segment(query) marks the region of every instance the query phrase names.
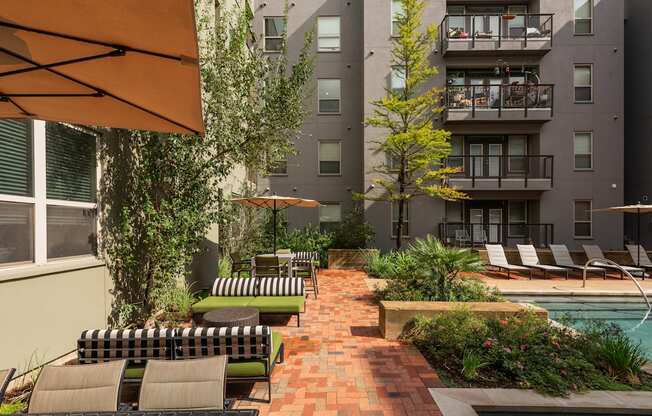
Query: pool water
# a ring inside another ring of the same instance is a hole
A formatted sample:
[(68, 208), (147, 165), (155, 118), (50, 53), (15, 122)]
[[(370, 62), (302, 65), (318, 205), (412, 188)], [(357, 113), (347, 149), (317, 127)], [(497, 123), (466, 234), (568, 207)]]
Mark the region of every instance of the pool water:
[(602, 413), (598, 414), (594, 413), (568, 413), (528, 412), (479, 412), (479, 416), (615, 416), (619, 415), (638, 416), (642, 416), (645, 414), (627, 413), (621, 413), (617, 414), (609, 413)]
[(548, 310), (551, 319), (558, 320), (565, 316), (570, 318), (572, 326), (579, 330), (589, 320), (601, 320), (617, 324), (624, 329), (626, 335), (635, 341), (640, 342), (648, 357), (652, 360), (652, 314), (646, 321), (640, 324), (647, 311), (647, 306), (642, 298), (592, 297), (564, 296), (542, 296), (538, 297), (524, 296), (509, 297), (514, 301), (531, 303), (544, 308)]

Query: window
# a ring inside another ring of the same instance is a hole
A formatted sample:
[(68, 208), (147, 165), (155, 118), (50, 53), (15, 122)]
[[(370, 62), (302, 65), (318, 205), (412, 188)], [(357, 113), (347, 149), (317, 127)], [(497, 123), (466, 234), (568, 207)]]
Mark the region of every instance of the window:
[(448, 159), (448, 167), (458, 168), (463, 172), (464, 166), (464, 141), (463, 136), (451, 136), (451, 153)]
[(400, 31), (399, 24), (399, 19), (404, 13), (403, 0), (391, 0), (391, 15), (392, 19), (391, 24), (392, 24), (391, 31), (391, 36), (398, 36)]
[(93, 255), (97, 252), (96, 207), (97, 162), (96, 157), (96, 138), (77, 129), (59, 124), (40, 121), (26, 121), (4, 120), (0, 122), (0, 266), (25, 262), (44, 264), (50, 259), (83, 255)]
[(340, 108), (341, 94), (340, 79), (318, 79), (318, 94), (319, 102), (318, 109), (319, 113), (326, 113), (339, 114), (341, 110)]
[(404, 68), (400, 67), (392, 67), (391, 76), (391, 91), (395, 94), (401, 94), (405, 87), (405, 73)]
[(319, 175), (337, 175), (341, 174), (341, 143), (333, 141), (323, 141), (319, 143), (319, 147), (318, 151), (319, 155)]
[(340, 37), (340, 33), (341, 29), (339, 16), (335, 16), (331, 17), (318, 17), (318, 51), (323, 52), (335, 52), (340, 51), (340, 46), (341, 42)]
[(593, 30), (592, 24), (593, 6), (593, 0), (574, 0), (574, 26), (576, 35), (581, 35), (592, 34)]
[(508, 156), (509, 154), (508, 166), (509, 172), (525, 172), (527, 168), (527, 158), (523, 156), (527, 156), (527, 136), (508, 136)]
[(589, 170), (593, 168), (592, 163), (592, 132), (574, 132), (574, 168), (577, 170)]
[(525, 237), (527, 234), (527, 201), (508, 201), (508, 237)]
[[(398, 232), (399, 214), (399, 206), (398, 202), (393, 202), (391, 206), (392, 230), (392, 237), (396, 237)], [(403, 206), (404, 210), (403, 215), (403, 222), (402, 237), (409, 237), (409, 202), (406, 201)]]
[(334, 203), (328, 202), (326, 203), (321, 203), (319, 210), (319, 217), (320, 229), (322, 232), (326, 232), (333, 231), (338, 225), (341, 221), (341, 203)]
[(574, 236), (577, 238), (591, 238), (592, 234), (592, 215), (591, 211), (592, 207), (592, 200), (576, 200), (574, 203)]
[(282, 51), (286, 29), (286, 21), (284, 17), (264, 17), (264, 50), (270, 52), (277, 52)]
[(273, 162), (268, 168), (268, 174), (274, 176), (272, 175), (277, 175), (281, 176), (283, 175), (287, 175), (288, 171), (287, 170), (287, 160), (281, 160), (279, 161)]
[(466, 35), (466, 23), (465, 10), (465, 6), (449, 5), (451, 6), (447, 6), (447, 14), (449, 15), (447, 19), (448, 31), (448, 38), (460, 38)]
[(592, 102), (592, 65), (574, 65), (574, 86), (575, 102)]

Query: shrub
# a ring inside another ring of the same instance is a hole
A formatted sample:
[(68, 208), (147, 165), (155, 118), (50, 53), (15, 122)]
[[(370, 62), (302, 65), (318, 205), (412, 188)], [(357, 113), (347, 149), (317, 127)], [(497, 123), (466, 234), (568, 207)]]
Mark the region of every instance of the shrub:
[(309, 225), (309, 226), (287, 232), (281, 233), (280, 237), (277, 241), (277, 248), (288, 248), (294, 252), (301, 251), (318, 252), (320, 257), (320, 266), (327, 267), (328, 261), (328, 249), (332, 246), (333, 238), (333, 233), (322, 233), (319, 228), (315, 226)]
[[(631, 344), (615, 338), (596, 332), (585, 334), (554, 324), (531, 313), (526, 313), (506, 319), (481, 319), (466, 309), (460, 309), (428, 319), (417, 319), (405, 335), (417, 346), (448, 383), (454, 385), (466, 385), (471, 380), (483, 386), (527, 388), (532, 388), (540, 392), (555, 395), (565, 395), (572, 391), (580, 391), (590, 389), (630, 389), (632, 380), (629, 374), (638, 375), (640, 371), (639, 350), (631, 349)], [(612, 356), (614, 351), (619, 350), (618, 356), (628, 356), (627, 360), (611, 360), (618, 363), (619, 368), (628, 367), (627, 372), (618, 374), (627, 377), (616, 379), (594, 357), (606, 357), (599, 352), (604, 348), (608, 348)], [(594, 339), (600, 340), (597, 348)]]
[(0, 405), (0, 415), (7, 415), (23, 413), (27, 408), (27, 403), (23, 401), (17, 401), (1, 404)]
[(605, 369), (610, 376), (618, 380), (628, 383), (636, 384), (640, 383), (638, 376), (642, 368), (647, 362), (647, 360), (642, 351), (640, 344), (636, 344), (624, 334), (616, 334), (618, 335), (604, 337), (597, 345), (596, 352), (596, 357), (601, 366)]
[(386, 279), (394, 276), (394, 270), (391, 253), (388, 255), (382, 255), (378, 252), (374, 251), (367, 256), (366, 260), (366, 264), (364, 268), (365, 272), (371, 276), (379, 278)]
[(231, 270), (232, 266), (229, 257), (225, 256), (221, 256), (219, 260), (218, 267), (218, 277), (223, 278), (227, 278), (231, 277)]
[(333, 237), (332, 248), (341, 249), (363, 249), (368, 247), (374, 239), (375, 233), (372, 226), (364, 220), (364, 210), (361, 204), (356, 204), (351, 211), (346, 214), (338, 226), (335, 228)]
[(192, 314), (192, 305), (197, 301), (197, 297), (190, 286), (184, 280), (183, 282), (156, 290), (156, 297), (157, 301), (156, 306), (157, 311), (149, 322), (150, 325), (175, 326), (189, 320)]

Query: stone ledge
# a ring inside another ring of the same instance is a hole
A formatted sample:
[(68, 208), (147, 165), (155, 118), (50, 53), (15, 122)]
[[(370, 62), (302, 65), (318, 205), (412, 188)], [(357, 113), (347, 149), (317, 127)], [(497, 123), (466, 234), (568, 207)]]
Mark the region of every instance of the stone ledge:
[(353, 269), (362, 270), (366, 265), (368, 256), (374, 253), (378, 253), (378, 249), (328, 249), (328, 269)]
[(463, 307), (480, 316), (488, 318), (504, 318), (528, 311), (533, 311), (538, 315), (547, 319), (548, 315), (547, 310), (533, 305), (508, 302), (441, 302), (419, 301), (413, 302), (391, 301), (381, 301), (379, 308), (379, 325), (381, 333), (385, 339), (397, 339), (403, 331), (406, 324), (417, 316), (432, 317)]

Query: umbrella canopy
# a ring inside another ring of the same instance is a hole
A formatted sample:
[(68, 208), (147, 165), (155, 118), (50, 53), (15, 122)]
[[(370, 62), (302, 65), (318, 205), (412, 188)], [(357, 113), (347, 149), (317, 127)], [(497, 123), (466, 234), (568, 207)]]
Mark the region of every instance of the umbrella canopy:
[(0, 11), (0, 118), (33, 118), (77, 124), (193, 134), (203, 134), (197, 36), (193, 0), (2, 0)]
[(277, 213), (282, 210), (291, 207), (314, 208), (320, 206), (319, 202), (315, 200), (292, 197), (274, 196), (263, 196), (244, 198), (235, 198), (230, 201), (247, 206), (262, 208), (272, 209), (273, 213), (273, 251), (276, 252), (276, 240), (277, 232), (276, 228), (277, 224)]
[[(641, 214), (652, 213), (652, 205), (644, 205), (639, 203), (632, 205), (611, 207), (607, 208), (595, 209), (591, 211), (598, 212), (626, 213), (633, 213), (637, 215), (637, 252), (640, 245), (640, 220)], [(636, 261), (636, 265), (640, 267), (640, 251), (638, 254)]]

